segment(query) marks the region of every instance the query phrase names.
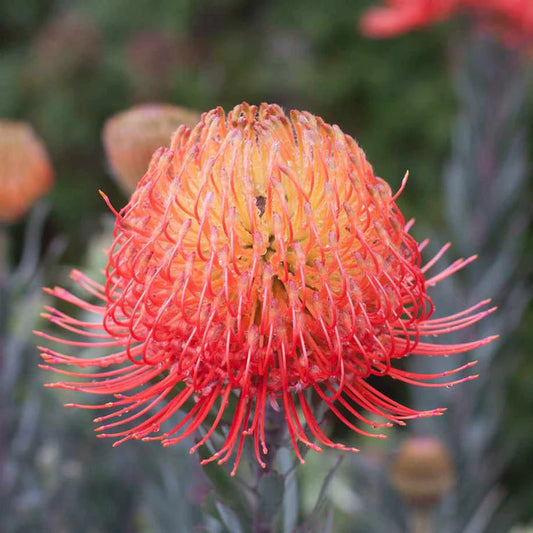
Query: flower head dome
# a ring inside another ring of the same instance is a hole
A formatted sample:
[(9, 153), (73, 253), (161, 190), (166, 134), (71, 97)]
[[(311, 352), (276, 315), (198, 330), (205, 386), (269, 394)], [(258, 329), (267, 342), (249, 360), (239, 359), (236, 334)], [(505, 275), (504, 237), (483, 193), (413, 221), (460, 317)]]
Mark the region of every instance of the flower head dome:
[(5, 119), (0, 119), (0, 222), (15, 222), (44, 194), (50, 189), (53, 179), (53, 173), (45, 147), (37, 137), (30, 124), (24, 122)]
[[(58, 287), (50, 293), (96, 315), (96, 321), (85, 322), (49, 307), (50, 321), (87, 339), (75, 341), (40, 334), (65, 345), (101, 347), (111, 353), (88, 360), (43, 348), (43, 359), (50, 364), (103, 368), (101, 374), (73, 372), (56, 367), (57, 372), (77, 377), (73, 382), (54, 383), (49, 386), (112, 396), (96, 408), (111, 409), (111, 413), (99, 418), (101, 437), (160, 439), (167, 446), (193, 434), (210, 415), (210, 427), (194, 449), (208, 440), (228, 409), (233, 413), (224, 444), (211, 459), (228, 460), (236, 449), (236, 466), (246, 434), (253, 437), (258, 462), (267, 450), (265, 439), (266, 407), (283, 410), (296, 455), (301, 459), (297, 441), (319, 451), (318, 444), (354, 450), (331, 441), (319, 427), (308, 398), (312, 392), (350, 429), (368, 435), (356, 422), (368, 422), (375, 426), (403, 423), (405, 419), (441, 413), (437, 410), (419, 413), (390, 399), (366, 381), (371, 376), (385, 376), (420, 385), (442, 386), (426, 382), (471, 366), (433, 376), (415, 375), (397, 368), (397, 362), (409, 354), (433, 356), (462, 352), (489, 342), (490, 338), (463, 344), (433, 344), (435, 336), (466, 327), (490, 313), (479, 308), (487, 302), (445, 318), (432, 319), (433, 305), (426, 289), (473, 260), (459, 260), (431, 278), (425, 275), (441, 254), (422, 267), (420, 247), (411, 236), (387, 183), (376, 177), (358, 144), (338, 128), (307, 112), (292, 111), (287, 117), (277, 105), (250, 106), (242, 103), (226, 116), (221, 108), (208, 112), (193, 130), (181, 125), (168, 148), (159, 148), (126, 207), (116, 214), (115, 238), (109, 254), (105, 283), (101, 285), (75, 270), (71, 276), (95, 299), (89, 303)], [(189, 412), (166, 431), (160, 428), (182, 407)], [(365, 411), (385, 418), (385, 423), (370, 422)]]

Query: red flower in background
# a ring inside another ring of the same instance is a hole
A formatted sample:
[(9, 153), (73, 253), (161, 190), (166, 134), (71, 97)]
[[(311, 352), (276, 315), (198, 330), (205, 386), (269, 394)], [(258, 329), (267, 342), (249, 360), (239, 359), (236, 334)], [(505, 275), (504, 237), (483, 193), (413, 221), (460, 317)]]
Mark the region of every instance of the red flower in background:
[(360, 24), (361, 30), (370, 37), (383, 38), (394, 37), (418, 28), (440, 22), (453, 15), (460, 13), (465, 13), (472, 16), (485, 27), (497, 34), (507, 43), (516, 44), (530, 43), (533, 39), (533, 2), (529, 0), (385, 0), (386, 5), (370, 8), (363, 17)]
[(363, 17), (360, 24), (363, 33), (371, 37), (384, 38), (394, 37), (424, 26), (443, 21), (455, 12), (462, 0), (385, 0), (386, 6), (371, 7)]
[(530, 45), (533, 41), (533, 2), (530, 0), (471, 0), (472, 6), (478, 9), (478, 13), (487, 24), (492, 31), (501, 36), (504, 43), (511, 45)]
[[(319, 426), (310, 404), (311, 391), (352, 431), (371, 436), (356, 423), (386, 426), (416, 417), (440, 414), (440, 409), (419, 413), (387, 397), (367, 381), (370, 376), (385, 376), (430, 388), (470, 380), (472, 376), (445, 383), (433, 381), (473, 366), (474, 362), (438, 375), (416, 375), (403, 370), (396, 365), (409, 354), (433, 357), (464, 352), (490, 342), (493, 337), (462, 344), (434, 344), (434, 337), (473, 325), (491, 312), (486, 301), (448, 317), (432, 318), (433, 304), (426, 290), (475, 259), (459, 259), (434, 276), (426, 276), (448, 246), (422, 267), (419, 252), (428, 242), (418, 244), (411, 236), (388, 185), (374, 174), (358, 144), (341, 130), (306, 112), (292, 111), (288, 118), (277, 105), (239, 105), (226, 116), (221, 108), (208, 112), (193, 130), (180, 126), (169, 148), (160, 148), (126, 207), (116, 214), (115, 235), (103, 285), (74, 270), (71, 277), (89, 294), (86, 301), (59, 287), (48, 291), (56, 297), (94, 315), (92, 319), (74, 318), (55, 308), (48, 308), (49, 321), (76, 335), (77, 340), (41, 333), (44, 338), (73, 347), (91, 347), (109, 352), (87, 359), (43, 348), (44, 367), (74, 378), (50, 386), (109, 397), (101, 404), (87, 407), (112, 410), (100, 418), (99, 436), (117, 438), (119, 443), (133, 438), (173, 444), (196, 432), (209, 415), (209, 427), (194, 449), (206, 442), (223, 422), (226, 410), (231, 416), (222, 446), (209, 460), (227, 461), (235, 451), (235, 472), (246, 435), (252, 436), (258, 463), (267, 452), (265, 416), (266, 408), (282, 409), (296, 455), (304, 462), (297, 446), (298, 441), (319, 452), (320, 447), (312, 441), (343, 450), (356, 450), (330, 440)], [(99, 369), (99, 373), (68, 370), (71, 365)], [(383, 417), (384, 424), (369, 420), (364, 412)], [(182, 409), (186, 413), (172, 424), (169, 419)]]

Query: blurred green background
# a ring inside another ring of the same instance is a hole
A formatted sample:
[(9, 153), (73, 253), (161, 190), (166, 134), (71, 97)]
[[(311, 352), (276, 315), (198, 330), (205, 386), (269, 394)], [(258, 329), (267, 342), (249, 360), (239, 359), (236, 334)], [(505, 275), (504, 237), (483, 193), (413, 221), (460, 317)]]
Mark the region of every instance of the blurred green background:
[[(47, 284), (60, 283), (67, 266), (84, 263), (90, 237), (99, 233), (107, 209), (97, 190), (103, 189), (117, 208), (127, 201), (109, 174), (100, 138), (104, 121), (113, 114), (141, 102), (167, 102), (204, 111), (220, 105), (227, 109), (241, 102), (277, 102), (285, 108), (306, 109), (339, 126), (359, 141), (376, 172), (397, 189), (407, 168), (410, 172), (409, 184), (399, 203), (407, 219), (414, 215), (423, 228), (446, 226), (441, 177), (451, 145), (450, 133), (457, 106), (449, 67), (448, 44), (453, 38), (453, 26), (426, 29), (388, 42), (365, 39), (358, 31), (358, 18), (371, 1), (327, 0), (137, 0), (26, 0), (19, 2), (0, 0), (0, 117), (29, 120), (48, 147), (57, 178), (56, 186), (47, 198), (51, 207), (44, 238), (49, 242), (57, 236), (66, 237), (66, 249), (60, 260), (66, 268), (56, 269)], [(63, 411), (56, 401), (59, 412), (42, 414), (48, 432), (65, 434), (76, 448), (76, 461), (91, 463), (83, 484), (77, 482), (81, 466), (54, 473), (53, 494), (46, 525), (38, 511), (32, 524), (13, 531), (53, 531), (157, 531), (139, 518), (141, 473), (129, 471), (127, 479), (119, 478), (126, 470), (115, 464), (118, 476), (98, 464), (98, 454), (111, 443), (93, 440), (90, 416)], [(533, 433), (530, 427), (533, 410), (532, 313), (530, 308), (506, 349), (511, 353), (514, 366), (498, 436), (512, 453), (501, 483), (523, 520), (533, 520)], [(59, 451), (40, 449), (40, 460), (45, 466), (53, 463), (55, 453), (72, 454), (68, 447)], [(531, 237), (523, 257), (524, 271), (531, 268)], [(9, 229), (20, 242), (26, 225), (22, 222)], [(526, 112), (531, 124), (533, 98), (529, 98)], [(168, 453), (150, 446), (148, 453)], [(532, 185), (528, 185), (528, 199), (533, 199)], [(62, 487), (75, 487), (66, 495)], [(128, 452), (121, 451), (117, 458), (127, 457)]]

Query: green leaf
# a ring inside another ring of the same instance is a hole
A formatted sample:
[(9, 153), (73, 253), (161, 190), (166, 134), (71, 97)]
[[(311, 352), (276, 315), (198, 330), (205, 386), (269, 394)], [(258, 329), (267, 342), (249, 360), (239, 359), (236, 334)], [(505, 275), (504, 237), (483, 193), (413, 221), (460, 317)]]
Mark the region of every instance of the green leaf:
[[(215, 499), (234, 511), (239, 519), (241, 524), (250, 524), (252, 520), (248, 499), (246, 495), (239, 487), (235, 479), (230, 476), (226, 470), (215, 462), (211, 462), (201, 466), (204, 472), (211, 482), (215, 493)], [(203, 445), (198, 451), (202, 460), (207, 459), (210, 455), (209, 450)], [(220, 512), (217, 505), (217, 510)]]
[(217, 509), (216, 504), (216, 500), (214, 490), (212, 490), (207, 493), (203, 502), (202, 509), (203, 511), (218, 520), (223, 521)]
[(243, 529), (239, 520), (235, 513), (230, 509), (221, 503), (216, 503), (216, 507), (223, 523), (227, 528), (229, 532), (234, 533), (243, 533)]
[(299, 512), (298, 490), (295, 473), (293, 468), (294, 456), (286, 447), (279, 449), (278, 455), (280, 460), (281, 471), (285, 479), (285, 489), (283, 505), (283, 533), (293, 533), (297, 524)]
[[(328, 489), (333, 478), (343, 459), (343, 456), (339, 456), (333, 466), (324, 479), (322, 486), (313, 510), (306, 519), (304, 524), (297, 529), (298, 533), (303, 533), (312, 530), (311, 525), (316, 523), (320, 520), (320, 516), (325, 503)], [(330, 523), (329, 517), (327, 522)]]

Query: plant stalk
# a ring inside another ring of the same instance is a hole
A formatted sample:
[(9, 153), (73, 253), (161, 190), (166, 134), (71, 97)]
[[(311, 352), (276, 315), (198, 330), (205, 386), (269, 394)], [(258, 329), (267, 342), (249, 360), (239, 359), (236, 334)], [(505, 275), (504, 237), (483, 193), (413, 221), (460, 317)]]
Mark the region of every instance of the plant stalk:
[(412, 506), (410, 509), (410, 533), (434, 533), (433, 510), (432, 508), (416, 506)]
[(254, 504), (252, 531), (254, 533), (274, 533), (274, 522), (275, 516), (265, 516), (259, 512), (259, 494), (258, 490), (263, 477), (274, 469), (274, 462), (278, 451), (282, 445), (283, 439), (285, 433), (284, 416), (282, 412), (274, 410), (272, 407), (268, 407), (266, 412), (265, 429), (265, 438), (269, 453), (260, 455), (266, 466), (263, 469), (257, 461), (253, 461), (254, 477), (254, 486), (256, 490), (256, 498)]

